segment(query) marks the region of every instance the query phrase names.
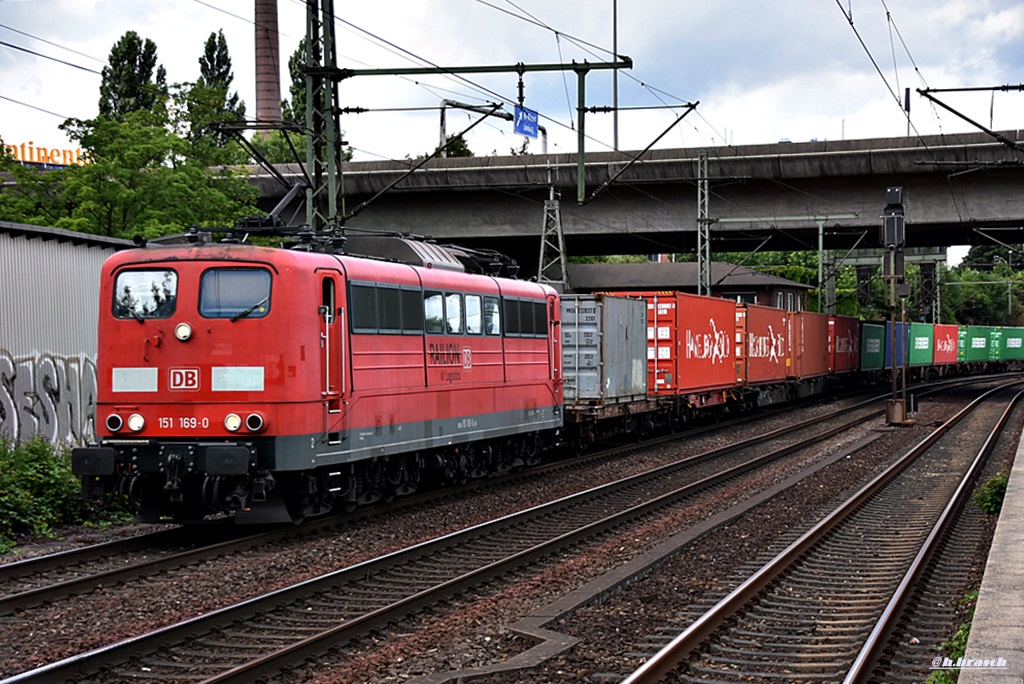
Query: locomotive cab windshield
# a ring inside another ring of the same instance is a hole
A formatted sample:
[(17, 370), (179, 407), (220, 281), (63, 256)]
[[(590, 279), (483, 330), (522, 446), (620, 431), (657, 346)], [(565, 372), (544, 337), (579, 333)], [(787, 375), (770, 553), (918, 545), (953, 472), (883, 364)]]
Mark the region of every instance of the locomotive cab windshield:
[(121, 320), (133, 318), (141, 323), (145, 319), (162, 319), (173, 315), (176, 309), (178, 282), (177, 272), (171, 270), (126, 270), (118, 274), (115, 283), (113, 307), (113, 315)]
[(262, 268), (214, 268), (206, 270), (201, 276), (199, 310), (200, 315), (207, 318), (228, 318), (233, 322), (245, 317), (258, 318), (266, 316), (269, 311), (271, 274)]

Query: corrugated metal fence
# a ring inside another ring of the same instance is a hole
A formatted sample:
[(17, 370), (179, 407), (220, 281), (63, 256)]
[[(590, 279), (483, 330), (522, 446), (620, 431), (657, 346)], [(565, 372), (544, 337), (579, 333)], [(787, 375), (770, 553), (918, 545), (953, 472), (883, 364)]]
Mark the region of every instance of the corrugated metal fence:
[(0, 437), (19, 442), (38, 434), (54, 441), (81, 444), (94, 437), (98, 298), (101, 265), (108, 256), (131, 243), (64, 231), (0, 222)]

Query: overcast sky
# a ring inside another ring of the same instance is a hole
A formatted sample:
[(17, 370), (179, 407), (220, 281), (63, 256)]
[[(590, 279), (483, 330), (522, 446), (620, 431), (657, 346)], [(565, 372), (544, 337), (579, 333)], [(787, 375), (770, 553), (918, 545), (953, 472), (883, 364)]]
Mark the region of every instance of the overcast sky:
[[(618, 73), (619, 105), (628, 108), (676, 106), (672, 109), (632, 109), (619, 114), (619, 149), (642, 149), (660, 135), (683, 111), (678, 104), (700, 101), (699, 107), (661, 139), (657, 147), (686, 147), (907, 135), (907, 123), (899, 102), (910, 87), (912, 135), (974, 131), (971, 125), (929, 104), (915, 89), (994, 86), (1024, 82), (1024, 4), (1017, 0), (618, 0), (618, 50), (633, 59), (634, 68)], [(205, 41), (212, 31), (224, 30), (234, 67), (234, 88), (255, 115), (254, 0), (0, 0), (0, 134), (8, 144), (71, 146), (57, 126), (67, 117), (90, 118), (97, 114), (101, 70), (113, 44), (130, 29), (154, 41), (170, 82), (195, 81)], [(376, 0), (369, 2), (335, 1), (338, 24), (338, 66), (358, 68), (532, 64), (612, 61), (614, 0)], [(439, 138), (438, 102), (445, 98), (478, 105), (501, 98), (510, 112), (517, 94), (516, 74), (468, 74), (464, 78), (369, 76), (344, 81), (341, 105), (376, 110), (392, 108), (435, 108), (412, 112), (376, 112), (342, 117), (342, 129), (358, 160), (414, 156), (433, 150)], [(574, 72), (526, 73), (525, 105), (540, 112), (552, 153), (575, 153), (577, 80)], [(1012, 130), (1024, 123), (1024, 92), (941, 94), (941, 99), (986, 125)], [(304, 33), (305, 4), (299, 0), (278, 0), (284, 96), (287, 92), (287, 61)], [(523, 142), (504, 121), (490, 119), (466, 135), (475, 154), (506, 153)], [(610, 150), (614, 139), (611, 114), (587, 114), (588, 151)], [(586, 78), (586, 105), (609, 106), (613, 103), (612, 72), (594, 70)], [(448, 114), (448, 133), (467, 127), (477, 115), (461, 112)], [(542, 151), (538, 140), (529, 151)]]
[[(447, 67), (613, 61), (613, 38), (617, 32), (618, 53), (632, 58), (634, 66), (618, 75), (618, 148), (640, 151), (664, 133), (656, 147), (692, 147), (906, 136), (909, 130), (903, 107), (905, 88), (911, 88), (911, 135), (974, 132), (974, 126), (930, 103), (915, 90), (986, 87), (1024, 83), (1024, 3), (1014, 0), (617, 0), (617, 22), (613, 22), (613, 0), (336, 0), (338, 67), (377, 69), (430, 65)], [(0, 0), (0, 136), (9, 144), (73, 148), (58, 126), (66, 117), (91, 118), (97, 114), (101, 70), (115, 42), (131, 29), (154, 42), (170, 83), (192, 82), (200, 75), (198, 62), (209, 34), (223, 29), (234, 64), (234, 88), (255, 116), (254, 1), (245, 0)], [(440, 137), (439, 104), (443, 98), (474, 105), (500, 100), (511, 113), (517, 97), (518, 76), (510, 74), (447, 76), (364, 76), (343, 81), (340, 105), (377, 111), (342, 117), (341, 126), (357, 160), (404, 159), (433, 151)], [(552, 155), (577, 152), (577, 77), (569, 71), (524, 74), (525, 106), (540, 112)], [(1024, 91), (936, 94), (942, 101), (996, 131), (1024, 126)], [(305, 32), (305, 2), (278, 0), (283, 97), (288, 95), (287, 61)], [(506, 154), (523, 143), (507, 122), (490, 118), (466, 134), (469, 146), (477, 155)], [(610, 151), (615, 139), (612, 114), (586, 115), (587, 151)], [(614, 99), (612, 71), (594, 70), (586, 78), (586, 106), (612, 106)], [(449, 111), (447, 133), (463, 130), (479, 117), (475, 113)], [(698, 108), (666, 133), (688, 102), (699, 102)], [(541, 140), (531, 141), (530, 152), (542, 152)]]

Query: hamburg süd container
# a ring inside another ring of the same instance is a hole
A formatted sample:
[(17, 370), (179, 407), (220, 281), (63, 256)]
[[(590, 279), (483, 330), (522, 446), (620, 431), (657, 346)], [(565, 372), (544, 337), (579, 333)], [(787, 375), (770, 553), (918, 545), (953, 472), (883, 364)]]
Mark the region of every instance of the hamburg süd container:
[(834, 373), (840, 373), (854, 371), (859, 368), (860, 350), (860, 322), (857, 318), (839, 315), (830, 317), (829, 326), (829, 342), (830, 370)]
[(788, 313), (790, 337), (789, 341), (790, 361), (789, 376), (798, 379), (810, 378), (826, 375), (829, 371), (830, 363), (828, 342), (829, 338), (829, 315), (814, 312), (801, 311)]
[(648, 306), (647, 355), (648, 361), (648, 390), (651, 395), (686, 395), (728, 389), (736, 386), (733, 342), (735, 338), (735, 302), (728, 300), (676, 292), (628, 292), (621, 295), (644, 297)]
[(933, 343), (934, 351), (933, 360), (934, 364), (939, 365), (956, 364), (958, 359), (958, 352), (959, 326), (946, 324), (937, 324), (934, 326)]
[(785, 310), (749, 304), (737, 304), (736, 309), (736, 381), (759, 385), (786, 381), (787, 376), (788, 358), (788, 318)]

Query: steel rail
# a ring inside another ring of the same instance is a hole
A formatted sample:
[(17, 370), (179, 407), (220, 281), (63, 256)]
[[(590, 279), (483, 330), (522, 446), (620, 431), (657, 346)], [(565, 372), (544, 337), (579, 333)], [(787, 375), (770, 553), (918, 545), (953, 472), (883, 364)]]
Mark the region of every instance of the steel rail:
[[(75, 594), (84, 594), (99, 587), (165, 571), (281, 540), (310, 535), (375, 515), (382, 510), (392, 513), (398, 510), (432, 503), (442, 498), (528, 477), (541, 477), (545, 474), (604, 460), (639, 449), (688, 438), (706, 431), (722, 429), (723, 423), (655, 438), (641, 443), (604, 450), (568, 461), (558, 461), (502, 477), (472, 481), (456, 489), (449, 488), (403, 498), (384, 507), (366, 507), (355, 513), (309, 521), (300, 527), (286, 526), (219, 542), (202, 543), (193, 548), (157, 559), (128, 564), (0, 596), (0, 617)], [(196, 528), (174, 528), (0, 565), (0, 582), (13, 583), (20, 579), (82, 564), (99, 561), (122, 554), (144, 551), (160, 545), (185, 544), (196, 529), (209, 532), (238, 534), (248, 529), (224, 524), (210, 524)], [(751, 445), (817, 424), (817, 418), (757, 436), (737, 445)], [(848, 407), (846, 411), (865, 406), (879, 399), (873, 398)], [(753, 419), (747, 416), (729, 424), (741, 424)], [(716, 450), (702, 456), (712, 458), (722, 453)]]
[[(374, 516), (382, 509), (377, 506), (368, 506), (353, 514), (338, 515), (306, 522), (299, 530), (292, 526), (258, 533), (231, 541), (204, 543), (192, 549), (157, 560), (127, 564), (111, 570), (95, 572), (0, 596), (0, 617), (75, 594), (85, 594), (102, 585), (125, 581), (259, 545), (319, 531)], [(197, 527), (167, 529), (0, 565), (0, 584), (14, 585), (21, 579), (39, 575), (124, 554), (148, 550), (155, 546), (194, 543), (194, 530), (225, 532), (233, 530), (233, 526), (214, 521)], [(684, 431), (647, 440), (641, 445), (622, 446), (596, 452), (567, 461), (560, 460), (509, 475), (466, 483), (457, 489), (449, 488), (402, 498), (385, 506), (388, 512), (432, 503), (447, 496), (486, 488), (527, 477), (542, 477), (546, 474), (627, 454), (636, 449), (670, 442), (760, 419), (764, 413), (710, 426), (692, 427)], [(752, 438), (756, 440), (773, 439), (784, 431), (795, 431), (815, 423), (811, 420)], [(875, 397), (849, 406), (846, 411), (865, 406), (884, 397)], [(941, 383), (926, 391), (939, 391)]]
[(941, 425), (842, 504), (732, 591), (625, 679), (621, 684), (651, 684), (661, 681), (674, 671), (730, 618), (738, 612), (770, 583), (903, 471), (991, 395), (1020, 382), (1016, 380), (986, 391)]
[[(98, 671), (99, 664), (122, 663), (183, 641), (197, 632), (205, 632), (268, 612), (270, 606), (278, 606), (306, 597), (322, 588), (339, 584), (353, 578), (375, 575), (389, 568), (408, 564), (415, 557), (432, 557), (445, 547), (461, 543), (472, 536), (486, 538), (502, 527), (528, 528), (531, 520), (561, 510), (571, 510), (616, 490), (639, 483), (663, 480), (672, 469), (678, 470), (738, 448), (734, 445), (714, 450), (582, 492), (493, 521), (485, 523), (303, 582), (130, 639), (69, 658), (16, 676), (5, 683), (60, 680)], [(503, 561), (488, 564), (450, 579), (429, 590), (417, 592), (386, 607), (347, 621), (341, 626), (261, 657), (246, 666), (235, 668), (206, 680), (210, 682), (249, 681), (259, 673), (325, 648), (324, 642), (353, 637), (394, 620), (419, 607), (509, 571), (555, 551), (664, 507), (695, 492), (818, 442), (822, 436), (820, 430), (802, 442), (747, 461), (733, 468), (654, 497), (614, 514), (604, 516), (516, 553)], [(766, 439), (785, 435), (797, 428), (790, 426), (740, 442), (745, 449), (763, 443)], [(877, 416), (882, 410), (873, 410), (828, 432), (838, 432)], [(797, 424), (806, 429), (835, 416), (825, 416)], [(850, 411), (845, 407), (837, 416)]]
[(1010, 418), (1016, 406), (1024, 396), (1024, 389), (1013, 398), (985, 441), (935, 525), (878, 620), (844, 679), (844, 684), (856, 684), (864, 679), (877, 665), (887, 641), (891, 636), (904, 609), (913, 594), (913, 589), (953, 522), (956, 515), (970, 497), (972, 489), (984, 465)]
[[(325, 642), (352, 638), (356, 632), (383, 625), (395, 619), (397, 615), (438, 600), (448, 593), (453, 593), (504, 573), (521, 565), (668, 505), (681, 498), (741, 475), (753, 469), (805, 448), (825, 437), (838, 434), (864, 422), (880, 412), (853, 419), (801, 442), (778, 449), (716, 474), (654, 498), (649, 501), (611, 515), (566, 534), (546, 541), (534, 547), (430, 589), (351, 623), (313, 636), (213, 677), (203, 680), (203, 684), (247, 684), (257, 677), (268, 675), (280, 670), (282, 663), (297, 662), (321, 652), (325, 649)], [(745, 448), (766, 441), (760, 436), (746, 441)], [(787, 427), (774, 431), (780, 437), (792, 431)], [(628, 478), (649, 477), (650, 472)], [(614, 486), (620, 483), (611, 483), (602, 487)]]

